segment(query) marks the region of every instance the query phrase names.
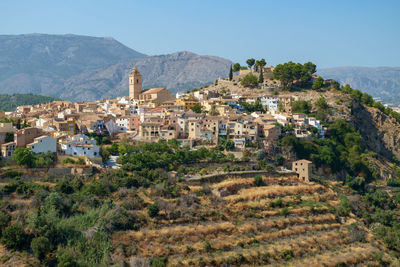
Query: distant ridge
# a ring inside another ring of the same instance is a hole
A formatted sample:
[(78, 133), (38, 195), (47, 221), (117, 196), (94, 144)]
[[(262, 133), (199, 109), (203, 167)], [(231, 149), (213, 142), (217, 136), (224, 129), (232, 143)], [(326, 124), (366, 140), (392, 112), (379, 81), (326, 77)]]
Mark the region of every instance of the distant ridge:
[(125, 46), (111, 37), (93, 37), (70, 34), (60, 35), (42, 34), (32, 33), (34, 34), (10, 35), (0, 35), (0, 93), (29, 93), (45, 95), (73, 101), (92, 100), (127, 95), (128, 91), (127, 74), (133, 66), (137, 65), (144, 78), (144, 87), (166, 87), (174, 92), (178, 90), (191, 89), (214, 81), (218, 78), (227, 76), (231, 61), (217, 57), (196, 55), (190, 52), (179, 52), (168, 55), (148, 56)]
[(0, 110), (3, 111), (14, 111), (18, 106), (27, 105), (45, 104), (59, 99), (51, 97), (39, 95), (27, 94), (0, 94)]
[(390, 103), (398, 105), (400, 104), (400, 67), (369, 67), (347, 66), (342, 67), (328, 68), (318, 70), (318, 74), (326, 78), (331, 78), (336, 80), (343, 84), (348, 84), (355, 89), (359, 89), (368, 93), (375, 97), (379, 97), (384, 103)]

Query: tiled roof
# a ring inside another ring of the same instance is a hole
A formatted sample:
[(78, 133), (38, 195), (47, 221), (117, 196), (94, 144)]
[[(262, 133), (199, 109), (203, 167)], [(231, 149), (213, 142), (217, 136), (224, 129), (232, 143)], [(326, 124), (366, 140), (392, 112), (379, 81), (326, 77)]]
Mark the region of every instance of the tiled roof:
[(142, 94), (150, 94), (157, 93), (163, 90), (166, 90), (166, 88), (152, 88), (150, 89), (149, 89), (141, 93)]

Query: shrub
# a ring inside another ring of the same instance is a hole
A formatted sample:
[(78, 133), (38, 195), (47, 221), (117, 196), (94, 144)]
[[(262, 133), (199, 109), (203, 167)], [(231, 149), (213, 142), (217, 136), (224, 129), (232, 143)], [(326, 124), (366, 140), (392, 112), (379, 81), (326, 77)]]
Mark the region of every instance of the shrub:
[(263, 186), (264, 185), (263, 180), (261, 175), (258, 175), (254, 176), (254, 181), (255, 185), (259, 187), (259, 186)]
[(349, 237), (352, 243), (355, 242), (366, 242), (366, 231), (358, 227), (356, 223), (354, 223), (349, 226), (348, 227), (350, 234), (349, 232)]
[(348, 216), (351, 210), (351, 207), (350, 202), (346, 196), (345, 195), (341, 195), (340, 198), (340, 202), (338, 206), (336, 208), (336, 212), (337, 216)]
[(241, 85), (245, 87), (254, 87), (258, 85), (258, 78), (254, 75), (250, 73), (246, 75), (240, 80)]
[(6, 228), (11, 220), (11, 216), (5, 211), (1, 210), (0, 213), (0, 234), (1, 234), (2, 229)]
[(167, 265), (168, 259), (167, 257), (153, 257), (155, 258), (151, 258), (150, 261), (151, 267), (163, 267)]
[(281, 208), (285, 205), (283, 205), (283, 200), (281, 198), (277, 198), (279, 199), (274, 200), (269, 203), (269, 205), (271, 208), (275, 208), (277, 207)]
[(289, 212), (288, 208), (284, 207), (286, 208), (282, 208), (280, 212), (280, 215), (286, 217), (289, 213)]
[(147, 207), (148, 213), (149, 216), (153, 218), (157, 216), (159, 212), (159, 206), (157, 204), (154, 204), (150, 205)]
[(204, 251), (208, 252), (207, 253), (212, 251), (213, 249), (211, 243), (207, 240), (205, 240), (203, 244)]
[(111, 232), (119, 230), (137, 230), (138, 228), (136, 217), (134, 215), (123, 208), (119, 207), (115, 207), (107, 212), (104, 216), (103, 219), (103, 224), (105, 229), (109, 232)]
[(286, 250), (281, 253), (281, 257), (286, 260), (292, 260), (290, 259), (294, 258), (294, 254), (292, 250)]
[(59, 250), (57, 253), (57, 266), (60, 267), (77, 267), (78, 265), (76, 258), (72, 253), (66, 250)]
[(50, 251), (51, 247), (51, 245), (49, 241), (46, 237), (40, 236), (41, 237), (34, 238), (31, 243), (31, 246), (34, 256), (41, 260), (45, 257), (46, 253)]
[(387, 180), (387, 186), (398, 187), (400, 187), (400, 180), (395, 178), (390, 178), (388, 179)]
[(22, 176), (23, 173), (15, 170), (6, 170), (6, 172), (5, 172), (3, 177), (6, 178), (13, 178)]
[(26, 245), (29, 238), (29, 237), (25, 232), (21, 224), (15, 224), (5, 228), (3, 231), (1, 241), (7, 248), (20, 250), (24, 248), (25, 248)]
[(349, 187), (358, 192), (361, 193), (365, 191), (365, 180), (363, 177), (359, 177), (353, 178), (351, 176), (347, 176), (346, 179), (346, 183)]

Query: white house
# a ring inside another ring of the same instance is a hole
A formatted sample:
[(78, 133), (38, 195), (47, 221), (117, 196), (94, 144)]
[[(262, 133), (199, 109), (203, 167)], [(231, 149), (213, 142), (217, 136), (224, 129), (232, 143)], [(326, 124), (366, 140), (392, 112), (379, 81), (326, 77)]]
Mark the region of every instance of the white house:
[(128, 128), (129, 120), (127, 117), (121, 117), (117, 118), (115, 122), (119, 130), (117, 131), (120, 132), (126, 132)]
[(33, 142), (27, 145), (27, 149), (28, 147), (32, 152), (37, 153), (44, 153), (51, 152), (56, 153), (57, 151), (57, 141), (56, 139), (49, 136), (41, 136), (36, 138), (35, 137), (34, 142)]
[(279, 100), (279, 98), (273, 97), (262, 97), (261, 99), (261, 103), (262, 105), (267, 107), (267, 111), (271, 114), (275, 114), (278, 110)]
[(96, 144), (96, 140), (92, 139), (91, 139), (85, 135), (79, 134), (81, 135), (76, 135), (71, 137), (68, 139), (64, 140), (61, 144), (60, 149), (61, 147), (61, 154), (67, 155), (78, 156), (85, 156), (89, 158), (95, 158), (100, 156), (99, 149), (99, 148)]
[(48, 121), (48, 120), (41, 118), (40, 118), (35, 122), (35, 126), (41, 128), (45, 127), (45, 125)]
[(318, 134), (323, 137), (325, 135), (325, 131), (324, 127), (320, 124), (320, 121), (319, 121), (314, 118), (308, 118), (308, 124), (317, 128), (318, 130)]

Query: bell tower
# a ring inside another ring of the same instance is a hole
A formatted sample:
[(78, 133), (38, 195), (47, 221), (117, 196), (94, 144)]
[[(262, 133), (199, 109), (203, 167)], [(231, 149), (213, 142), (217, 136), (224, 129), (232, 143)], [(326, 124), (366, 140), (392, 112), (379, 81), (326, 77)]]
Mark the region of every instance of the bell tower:
[(131, 72), (129, 76), (129, 98), (132, 99), (139, 99), (139, 95), (142, 91), (142, 76), (138, 70), (137, 67), (134, 67)]

